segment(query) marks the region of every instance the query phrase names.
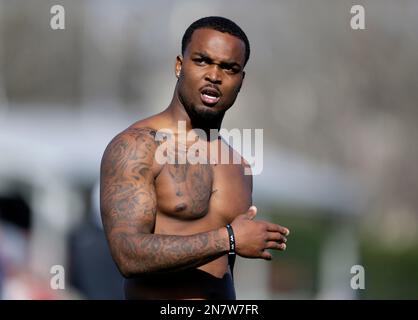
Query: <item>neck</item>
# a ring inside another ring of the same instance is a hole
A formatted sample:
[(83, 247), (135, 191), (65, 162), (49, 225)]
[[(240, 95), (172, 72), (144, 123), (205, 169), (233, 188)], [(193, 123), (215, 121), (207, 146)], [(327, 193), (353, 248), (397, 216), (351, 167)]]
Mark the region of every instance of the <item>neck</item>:
[(169, 117), (177, 126), (177, 121), (185, 121), (187, 131), (195, 129), (203, 129), (209, 138), (210, 129), (215, 129), (219, 130), (221, 126), (224, 114), (210, 121), (199, 119), (195, 117), (186, 111), (186, 109), (180, 99), (178, 94), (177, 85), (172, 99), (169, 105), (165, 111), (164, 111)]

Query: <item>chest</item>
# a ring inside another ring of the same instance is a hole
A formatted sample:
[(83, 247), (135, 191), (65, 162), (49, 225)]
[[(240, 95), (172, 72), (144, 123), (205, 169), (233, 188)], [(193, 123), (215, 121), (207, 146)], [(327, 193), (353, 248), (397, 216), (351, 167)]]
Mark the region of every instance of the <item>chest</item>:
[(156, 180), (156, 191), (157, 195), (158, 211), (167, 216), (182, 220), (194, 220), (209, 216), (211, 219), (215, 219), (222, 223), (232, 221), (235, 216), (246, 211), (251, 204), (251, 177), (244, 175), (244, 171), (241, 165), (230, 164), (226, 165), (194, 164), (179, 164), (175, 165), (167, 164), (162, 170)]

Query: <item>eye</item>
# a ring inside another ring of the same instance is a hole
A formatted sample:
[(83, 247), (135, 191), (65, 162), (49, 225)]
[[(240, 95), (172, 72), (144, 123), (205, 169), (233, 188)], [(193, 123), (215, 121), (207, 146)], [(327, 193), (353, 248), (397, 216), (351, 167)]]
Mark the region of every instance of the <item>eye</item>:
[(196, 58), (192, 60), (196, 63), (196, 65), (202, 66), (206, 64), (206, 60), (203, 58)]
[(224, 66), (223, 69), (228, 73), (235, 74), (239, 72), (239, 69), (235, 67), (231, 66)]

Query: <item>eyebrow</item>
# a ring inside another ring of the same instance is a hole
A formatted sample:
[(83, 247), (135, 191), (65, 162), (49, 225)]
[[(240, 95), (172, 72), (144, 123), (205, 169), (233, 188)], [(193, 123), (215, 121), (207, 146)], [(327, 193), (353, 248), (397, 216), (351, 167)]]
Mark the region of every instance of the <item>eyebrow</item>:
[[(234, 67), (235, 66), (239, 67), (240, 71), (242, 69), (241, 65), (238, 63), (234, 61), (221, 61), (220, 64), (222, 66)], [(203, 52), (195, 52), (191, 55), (194, 56), (196, 55), (208, 61), (212, 62), (213, 60), (209, 55)]]

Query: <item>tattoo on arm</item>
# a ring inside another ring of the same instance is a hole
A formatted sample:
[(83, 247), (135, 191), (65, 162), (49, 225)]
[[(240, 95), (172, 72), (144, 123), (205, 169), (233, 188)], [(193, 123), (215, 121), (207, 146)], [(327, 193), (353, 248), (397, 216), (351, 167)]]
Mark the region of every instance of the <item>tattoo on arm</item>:
[(115, 137), (106, 149), (102, 160), (101, 173), (101, 213), (105, 231), (112, 255), (122, 273), (126, 276), (130, 276), (141, 273), (165, 271), (175, 271), (204, 264), (221, 256), (228, 251), (228, 240), (221, 231), (215, 230), (188, 236), (162, 235), (153, 235), (157, 209), (156, 195), (154, 183), (155, 174), (154, 159), (155, 150), (158, 145), (154, 138), (156, 132), (148, 127), (138, 129), (129, 129)]

